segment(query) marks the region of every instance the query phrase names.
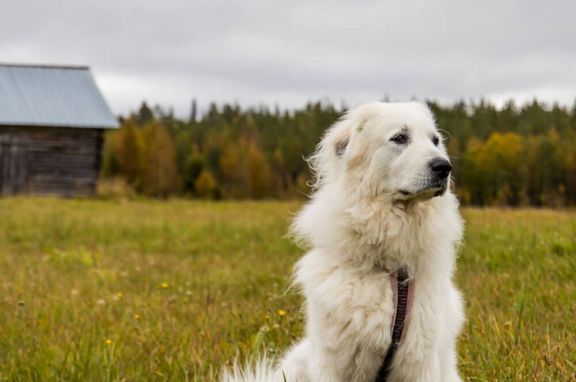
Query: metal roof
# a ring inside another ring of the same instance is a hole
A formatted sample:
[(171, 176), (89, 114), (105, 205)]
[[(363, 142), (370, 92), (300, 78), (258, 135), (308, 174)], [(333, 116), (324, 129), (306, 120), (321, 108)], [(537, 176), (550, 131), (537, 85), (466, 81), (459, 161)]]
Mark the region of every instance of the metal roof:
[(106, 103), (95, 82), (88, 67), (74, 66), (22, 65), (0, 63), (0, 126), (51, 126), (85, 128), (118, 128), (117, 120)]

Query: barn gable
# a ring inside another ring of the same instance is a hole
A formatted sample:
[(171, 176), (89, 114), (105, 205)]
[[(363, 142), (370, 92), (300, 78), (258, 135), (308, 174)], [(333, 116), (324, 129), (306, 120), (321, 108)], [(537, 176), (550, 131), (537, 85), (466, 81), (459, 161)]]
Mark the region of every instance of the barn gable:
[(0, 64), (0, 195), (26, 193), (72, 196), (79, 195), (88, 195), (94, 192), (99, 174), (104, 129), (117, 128), (118, 123), (98, 89), (88, 67), (39, 66)]

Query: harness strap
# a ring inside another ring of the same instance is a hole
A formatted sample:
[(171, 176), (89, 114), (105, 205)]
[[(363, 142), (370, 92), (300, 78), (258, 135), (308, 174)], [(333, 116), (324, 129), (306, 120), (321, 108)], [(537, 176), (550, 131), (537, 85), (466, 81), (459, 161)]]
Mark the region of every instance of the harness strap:
[(377, 377), (375, 382), (385, 382), (391, 370), (391, 364), (407, 328), (406, 321), (411, 309), (411, 305), (413, 289), (411, 286), (411, 281), (405, 268), (401, 268), (393, 274), (392, 283), (394, 294), (395, 311), (392, 329), (391, 343), (388, 349), (382, 364), (378, 371)]

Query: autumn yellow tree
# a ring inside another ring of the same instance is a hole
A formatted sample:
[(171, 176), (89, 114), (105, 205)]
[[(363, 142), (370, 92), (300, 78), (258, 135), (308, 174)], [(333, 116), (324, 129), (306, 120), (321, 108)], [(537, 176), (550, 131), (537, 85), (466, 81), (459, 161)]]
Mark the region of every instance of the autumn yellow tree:
[(143, 191), (150, 196), (167, 197), (176, 193), (179, 188), (179, 176), (176, 163), (176, 151), (171, 137), (163, 125), (158, 122), (153, 122), (143, 127), (146, 144), (144, 158)]
[(483, 176), (490, 188), (488, 201), (494, 203), (502, 205), (518, 205), (522, 198), (523, 185), (522, 182), (525, 168), (524, 164), (524, 159), (523, 139), (521, 135), (511, 133), (493, 133), (483, 145), (477, 154), (476, 160), (481, 176)]
[(217, 183), (210, 171), (204, 168), (196, 180), (195, 185), (196, 195), (203, 198), (214, 198), (218, 195), (216, 193), (217, 187)]
[(131, 185), (137, 189), (141, 188), (144, 168), (145, 143), (141, 131), (135, 125), (132, 119), (127, 119), (114, 138), (113, 143), (116, 149), (116, 158), (118, 167), (121, 174)]
[(259, 199), (269, 195), (270, 185), (271, 187), (272, 176), (270, 167), (266, 158), (260, 149), (253, 143), (248, 146), (247, 151), (246, 163), (250, 190), (250, 197)]
[(245, 145), (243, 141), (239, 142), (228, 141), (226, 144), (219, 159), (219, 166), (221, 175), (222, 185), (227, 196), (242, 197), (245, 195), (247, 187), (244, 181), (245, 177), (244, 156), (243, 150)]

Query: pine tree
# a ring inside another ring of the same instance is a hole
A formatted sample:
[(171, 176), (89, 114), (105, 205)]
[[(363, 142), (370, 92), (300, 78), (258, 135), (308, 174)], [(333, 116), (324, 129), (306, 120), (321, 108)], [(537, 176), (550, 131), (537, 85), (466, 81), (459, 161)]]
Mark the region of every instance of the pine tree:
[(135, 117), (136, 124), (139, 126), (143, 126), (147, 124), (152, 122), (154, 119), (154, 114), (152, 110), (147, 104), (144, 100), (141, 105)]
[(190, 125), (192, 125), (196, 123), (197, 119), (197, 104), (196, 99), (193, 99), (191, 103), (191, 107), (188, 121)]

